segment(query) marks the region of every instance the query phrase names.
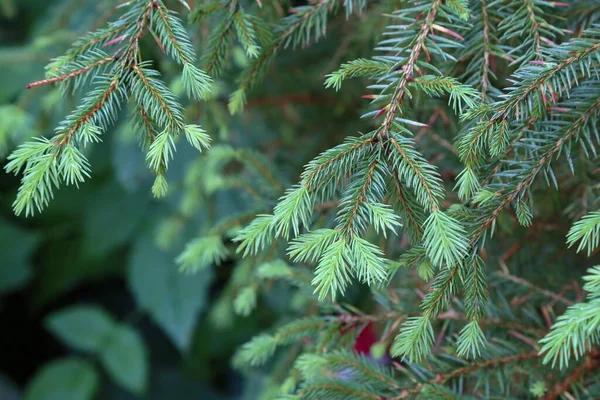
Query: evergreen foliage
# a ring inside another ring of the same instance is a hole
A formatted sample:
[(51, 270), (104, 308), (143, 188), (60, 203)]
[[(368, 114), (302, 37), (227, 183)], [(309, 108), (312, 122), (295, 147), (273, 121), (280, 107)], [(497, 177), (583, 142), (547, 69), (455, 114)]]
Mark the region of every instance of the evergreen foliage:
[[(170, 209), (154, 227), (156, 247), (179, 251), (175, 282), (225, 273), (206, 321), (218, 332), (235, 330), (240, 320), (268, 321), (269, 325), (239, 347), (230, 364), (250, 379), (260, 374), (260, 387), (246, 390), (253, 399), (355, 399), (600, 398), (600, 270), (597, 253), (600, 242), (598, 127), (600, 112), (600, 5), (597, 1), (573, 0), (567, 3), (536, 0), (385, 0), (245, 1), (241, 0), (165, 1), (130, 0), (112, 6), (115, 20), (82, 36), (46, 67), (46, 79), (29, 84), (31, 91), (50, 84), (79, 103), (50, 135), (23, 142), (21, 130), (30, 133), (33, 118), (20, 107), (0, 106), (0, 154), (14, 142), (22, 142), (7, 158), (6, 172), (23, 176), (12, 207), (16, 215), (30, 216), (47, 207), (61, 185), (74, 185), (83, 190), (94, 173), (89, 150), (122, 125), (117, 122), (127, 110), (126, 130), (135, 132), (154, 181), (150, 191)], [(181, 135), (196, 152), (170, 190), (167, 177), (177, 168), (176, 150)], [(165, 326), (178, 311), (158, 309), (154, 318)], [(96, 370), (81, 360), (69, 360), (90, 374), (90, 380), (98, 380)], [(369, 332), (376, 336), (365, 350), (357, 347)], [(129, 391), (140, 392), (142, 384), (120, 381)], [(295, 91), (311, 90), (318, 95), (294, 98)], [(175, 332), (179, 348), (188, 343)]]

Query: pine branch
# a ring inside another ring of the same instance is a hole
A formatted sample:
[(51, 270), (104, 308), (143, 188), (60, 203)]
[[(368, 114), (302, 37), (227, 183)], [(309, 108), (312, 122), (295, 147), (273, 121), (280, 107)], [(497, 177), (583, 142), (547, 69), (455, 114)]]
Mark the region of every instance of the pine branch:
[(481, 0), (482, 19), (483, 29), (483, 63), (481, 77), (481, 92), (483, 100), (485, 101), (488, 92), (488, 88), (490, 84), (490, 59), (491, 55), (490, 34), (490, 25), (488, 13), (487, 8), (487, 0)]
[(119, 82), (118, 78), (112, 80), (108, 86), (103, 90), (96, 94), (95, 99), (87, 103), (84, 103), (79, 112), (84, 112), (81, 114), (64, 127), (61, 127), (61, 133), (56, 136), (58, 146), (64, 146), (70, 143), (72, 137), (87, 123), (97, 117), (98, 113), (102, 110), (103, 106), (108, 103), (111, 98), (116, 91)]
[(389, 107), (385, 113), (385, 117), (378, 135), (382, 139), (387, 138), (392, 129), (392, 125), (401, 106), (404, 98), (407, 85), (413, 78), (415, 65), (423, 49), (425, 40), (430, 33), (439, 8), (442, 4), (442, 0), (434, 0), (429, 8), (424, 22), (421, 27), (421, 31), (410, 51), (410, 55), (407, 62), (403, 67), (403, 75), (394, 91)]
[(432, 380), (426, 383), (421, 383), (412, 388), (403, 390), (398, 396), (392, 397), (386, 400), (398, 400), (407, 398), (414, 394), (421, 392), (426, 385), (431, 384), (443, 384), (454, 378), (471, 374), (482, 369), (490, 369), (499, 366), (512, 363), (517, 363), (537, 358), (538, 354), (534, 352), (511, 355), (496, 359), (492, 359), (480, 362), (473, 362), (469, 366), (456, 369), (448, 373), (440, 374)]
[[(184, 133), (191, 145), (200, 150), (209, 146), (209, 137), (198, 125), (185, 125), (183, 121), (183, 108), (163, 83), (157, 79), (158, 73), (147, 68), (140, 55), (139, 44), (147, 29), (155, 36), (160, 45), (178, 62), (183, 64), (183, 83), (189, 95), (202, 99), (208, 90), (210, 80), (204, 73), (191, 64), (195, 57), (194, 51), (183, 27), (175, 16), (171, 14), (161, 1), (131, 1), (121, 6), (130, 8), (116, 22), (109, 24), (107, 28), (89, 34), (78, 40), (64, 56), (56, 58), (48, 67), (48, 78), (29, 84), (27, 89), (48, 84), (61, 83), (64, 91), (72, 81), (75, 89), (85, 83), (86, 77), (96, 72), (95, 82), (100, 83), (99, 88), (88, 93), (77, 108), (60, 124), (52, 141), (55, 148), (36, 155), (28, 151), (16, 152), (6, 169), (16, 173), (27, 163), (33, 168), (25, 168), (23, 183), (28, 182), (28, 186), (20, 191), (14, 206), (17, 214), (25, 210), (28, 215), (33, 212), (34, 206), (40, 211), (52, 196), (52, 185), (58, 187), (60, 183), (77, 184), (90, 174), (86, 159), (72, 146), (85, 147), (88, 143), (99, 142), (101, 132), (117, 120), (117, 112), (124, 101), (133, 96), (137, 103), (134, 123), (144, 134), (141, 143), (149, 142), (147, 157), (150, 167), (157, 176), (152, 192), (158, 197), (165, 196), (168, 186), (164, 174), (174, 149), (173, 136)], [(56, 158), (58, 164), (32, 162), (24, 157), (42, 156), (46, 158), (52, 153)], [(104, 47), (119, 45), (113, 56), (96, 49), (102, 43)], [(31, 186), (34, 181), (38, 182), (39, 187)], [(26, 175), (34, 173), (35, 177)]]
[(507, 193), (503, 194), (500, 204), (495, 207), (488, 216), (481, 220), (481, 223), (473, 233), (471, 242), (478, 240), (491, 225), (502, 211), (525, 189), (530, 186), (536, 176), (562, 149), (565, 144), (580, 132), (581, 128), (588, 123), (589, 119), (593, 118), (600, 109), (600, 98), (599, 98), (585, 110), (581, 114), (564, 132), (557, 141), (544, 152), (533, 167), (520, 177), (518, 182)]
[(439, 208), (439, 199), (443, 197), (443, 192), (441, 187), (439, 175), (433, 171), (426, 162), (419, 162), (419, 154), (409, 154), (394, 136), (389, 138), (390, 142), (399, 155), (401, 160), (400, 166), (406, 165), (406, 168), (397, 168), (398, 176), (403, 181), (408, 181), (410, 185), (416, 188), (417, 186), (422, 189), (422, 196), (417, 191), (417, 197), (423, 207), (429, 207), (431, 212), (436, 212)]
[(557, 50), (559, 60), (545, 68), (543, 62), (540, 67), (535, 65), (523, 67), (523, 80), (507, 95), (505, 100), (490, 108), (485, 105), (474, 111), (473, 116), (487, 117), (490, 113), (492, 118), (486, 118), (477, 124), (459, 139), (458, 144), (459, 153), (462, 161), (469, 166), (479, 165), (483, 161), (479, 149), (485, 148), (485, 141), (498, 127), (506, 124), (510, 120), (524, 121), (531, 117), (532, 104), (540, 104), (531, 101), (532, 97), (537, 94), (541, 100), (541, 104), (546, 108), (548, 103), (546, 92), (551, 94), (568, 89), (561, 78), (563, 73), (568, 74), (575, 71), (574, 66), (581, 62), (585, 61), (589, 63), (597, 54), (600, 44), (586, 41), (574, 43), (565, 45), (564, 49)]
[(563, 380), (555, 384), (551, 391), (546, 394), (543, 398), (543, 400), (553, 400), (558, 398), (566, 392), (586, 375), (592, 373), (597, 370), (600, 365), (600, 353), (597, 351), (592, 351), (587, 357), (585, 362), (574, 370)]
[(176, 102), (175, 98), (165, 86), (157, 80), (151, 78), (157, 77), (158, 73), (149, 69), (144, 66), (134, 65), (132, 68), (136, 75), (139, 81), (133, 81), (135, 95), (140, 106), (147, 109), (154, 120), (159, 122), (160, 125), (167, 127), (176, 132), (183, 130), (184, 126), (182, 114), (182, 107)]
[(26, 89), (53, 83), (60, 82), (66, 80), (75, 78), (92, 70), (93, 69), (105, 64), (111, 62), (115, 61), (114, 57), (108, 57), (97, 61), (84, 67), (70, 73), (59, 76), (38, 81), (30, 83), (26, 85)]

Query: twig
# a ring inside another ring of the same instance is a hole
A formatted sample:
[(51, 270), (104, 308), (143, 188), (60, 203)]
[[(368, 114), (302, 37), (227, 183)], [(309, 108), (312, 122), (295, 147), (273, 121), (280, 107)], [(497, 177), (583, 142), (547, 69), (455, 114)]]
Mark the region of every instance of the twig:
[(506, 279), (531, 289), (560, 302), (568, 306), (575, 304), (575, 303), (557, 294), (545, 289), (539, 287), (529, 282), (524, 279), (510, 274), (510, 273), (503, 271), (498, 271), (496, 274)]
[(555, 384), (551, 391), (547, 393), (543, 400), (553, 400), (564, 394), (575, 383), (586, 374), (596, 370), (599, 365), (600, 351), (594, 351), (586, 357), (586, 362), (577, 368), (562, 381)]
[(513, 355), (497, 359), (493, 359), (481, 362), (472, 363), (471, 365), (457, 369), (445, 374), (439, 374), (433, 379), (427, 382), (417, 384), (415, 387), (408, 389), (403, 389), (399, 395), (387, 398), (387, 400), (399, 400), (407, 398), (411, 395), (418, 393), (428, 384), (443, 384), (452, 379), (461, 376), (469, 374), (480, 369), (492, 368), (500, 365), (532, 359), (538, 357), (538, 352), (531, 352), (529, 353), (525, 353)]

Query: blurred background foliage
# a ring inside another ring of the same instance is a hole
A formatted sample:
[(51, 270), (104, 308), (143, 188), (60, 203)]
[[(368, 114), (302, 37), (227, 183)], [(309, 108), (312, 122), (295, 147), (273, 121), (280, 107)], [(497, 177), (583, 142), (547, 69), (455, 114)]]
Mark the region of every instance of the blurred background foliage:
[[(323, 77), (341, 63), (337, 44), (323, 40), (306, 50), (282, 52), (272, 70), (271, 77), (249, 95), (247, 109), (241, 116), (231, 117), (227, 109), (228, 94), (235, 90), (234, 79), (248, 62), (242, 48), (236, 43), (227, 58), (228, 72), (218, 79), (210, 101), (186, 105), (187, 120), (200, 122), (213, 138), (212, 155), (200, 155), (191, 147), (181, 146), (168, 174), (170, 189), (167, 199), (153, 200), (150, 189), (154, 178), (144, 164), (144, 156), (127, 122), (118, 124), (87, 154), (93, 169), (92, 177), (81, 189), (66, 187), (57, 192), (49, 209), (34, 218), (15, 217), (11, 209), (19, 178), (0, 171), (0, 349), (0, 400), (81, 399), (231, 399), (255, 392), (263, 377), (256, 371), (251, 379), (244, 379), (230, 367), (230, 359), (235, 349), (292, 307), (285, 283), (258, 300), (258, 311), (251, 317), (236, 317), (222, 307), (211, 314), (209, 308), (237, 291), (230, 281), (234, 265), (227, 258), (219, 268), (209, 267), (196, 274), (181, 273), (175, 261), (187, 241), (221, 220), (238, 214), (244, 224), (268, 199), (271, 208), (284, 188), (296, 179), (303, 164), (320, 151), (340, 142), (347, 134), (367, 127), (358, 117), (368, 102), (360, 100), (360, 84), (343, 92), (344, 96), (323, 88)], [(20, 143), (33, 137), (47, 135), (79, 101), (78, 95), (62, 95), (59, 89), (51, 86), (25, 91), (25, 84), (42, 78), (49, 60), (63, 53), (76, 38), (114, 18), (116, 0), (0, 0), (0, 156), (2, 160)], [(385, 21), (366, 21), (357, 32), (348, 32), (342, 15), (330, 24), (328, 36), (345, 35), (344, 57), (353, 58), (371, 50), (378, 31), (368, 29)], [(165, 59), (150, 38), (143, 45), (146, 58), (152, 59), (177, 95), (183, 91), (177, 66)], [(191, 36), (198, 46), (206, 43), (209, 32), (206, 24)], [(110, 331), (110, 343), (98, 343)], [(238, 271), (238, 284), (247, 279)], [(266, 176), (262, 168), (266, 166), (272, 171)]]

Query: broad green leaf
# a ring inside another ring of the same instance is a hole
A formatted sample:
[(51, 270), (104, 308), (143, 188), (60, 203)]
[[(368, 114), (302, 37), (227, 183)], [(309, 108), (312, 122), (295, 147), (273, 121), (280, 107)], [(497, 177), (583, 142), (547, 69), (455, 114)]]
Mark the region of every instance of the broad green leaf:
[(0, 218), (0, 243), (2, 243), (2, 255), (0, 258), (0, 293), (20, 288), (30, 280), (32, 273), (32, 267), (30, 262), (33, 252), (39, 241), (38, 235), (24, 230)]
[(108, 276), (122, 275), (123, 266), (121, 254), (116, 253), (104, 258), (96, 257), (85, 253), (84, 244), (81, 239), (74, 238), (67, 240), (59, 236), (48, 243), (43, 249), (40, 256), (43, 260), (37, 273), (33, 293), (33, 301), (34, 307), (40, 307), (55, 299), (62, 294), (75, 288), (82, 283), (104, 278)]
[(74, 349), (95, 352), (101, 350), (112, 333), (116, 329), (116, 324), (112, 317), (98, 307), (90, 306), (75, 306), (54, 313), (47, 317), (45, 323), (46, 327), (66, 344)]
[(27, 385), (24, 400), (88, 400), (93, 398), (98, 387), (99, 381), (98, 375), (93, 365), (82, 359), (73, 357), (53, 361), (43, 366)]
[(154, 244), (149, 235), (145, 235), (137, 241), (129, 261), (128, 274), (128, 282), (132, 292), (139, 306), (149, 312), (152, 318), (166, 333), (182, 352), (187, 349), (199, 315), (206, 303), (209, 286), (212, 280), (212, 269), (208, 268), (197, 274), (191, 275), (181, 273), (175, 263), (176, 253), (170, 253), (162, 251)]
[(112, 379), (128, 390), (139, 395), (146, 391), (148, 376), (148, 361), (147, 352), (143, 341), (137, 332), (128, 326), (117, 326), (105, 341), (101, 351), (100, 356), (103, 366), (105, 367)]
[[(163, 366), (158, 366), (152, 369), (150, 383), (151, 381), (150, 389), (148, 395), (142, 398), (145, 400), (225, 400), (230, 398), (222, 395), (215, 394), (207, 384), (198, 379), (192, 379), (176, 365)], [(111, 384), (103, 385), (101, 393), (93, 400), (135, 400), (133, 396), (116, 386)]]
[(20, 400), (21, 396), (18, 389), (15, 384), (11, 381), (4, 375), (0, 374), (0, 399), (5, 400)]
[(139, 192), (135, 193), (127, 193), (115, 182), (100, 188), (90, 199), (84, 221), (84, 240), (87, 252), (95, 256), (103, 254), (128, 241), (134, 234), (138, 226), (144, 218), (148, 203), (148, 197), (146, 193)]

